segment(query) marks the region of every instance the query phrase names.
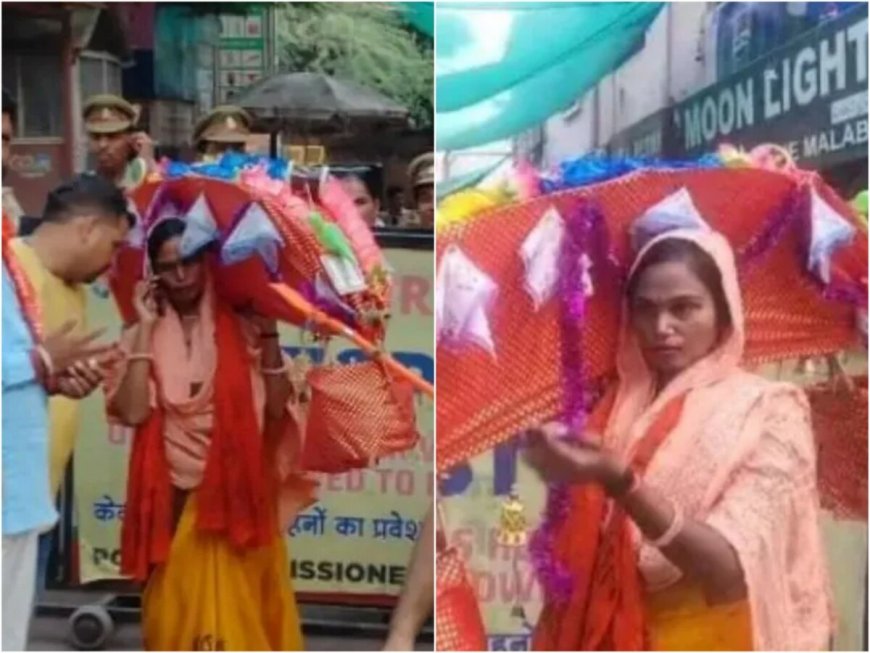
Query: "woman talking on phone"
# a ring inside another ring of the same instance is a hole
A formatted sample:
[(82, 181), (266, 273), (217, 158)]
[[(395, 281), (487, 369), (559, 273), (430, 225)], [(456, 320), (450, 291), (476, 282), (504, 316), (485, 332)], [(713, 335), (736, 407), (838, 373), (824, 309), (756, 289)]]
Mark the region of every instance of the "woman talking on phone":
[(122, 337), (124, 361), (107, 386), (110, 414), (136, 431), (129, 473), (126, 510), (122, 534), (122, 571), (145, 583), (143, 598), (143, 634), (147, 650), (300, 650), (303, 643), (281, 527), (311, 499), (314, 484), (293, 471), (299, 431), (294, 415), (294, 396), (288, 365), (280, 349), (275, 322), (256, 315), (238, 315), (215, 294), (206, 252), (183, 258), (179, 247), (186, 223), (176, 218), (159, 223), (148, 237), (147, 256), (154, 276), (137, 287), (134, 300), (139, 322)]

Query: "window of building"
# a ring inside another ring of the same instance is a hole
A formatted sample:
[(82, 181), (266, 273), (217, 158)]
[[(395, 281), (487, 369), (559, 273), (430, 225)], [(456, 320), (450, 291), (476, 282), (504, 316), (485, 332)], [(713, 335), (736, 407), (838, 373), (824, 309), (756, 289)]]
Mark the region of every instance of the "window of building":
[(765, 56), (775, 49), (828, 21), (836, 18), (862, 4), (858, 3), (814, 2), (726, 2), (717, 5), (713, 22), (717, 47), (717, 76), (720, 80), (733, 74)]
[(97, 94), (108, 93), (121, 95), (121, 69), (120, 62), (112, 56), (103, 54), (83, 52), (79, 60), (79, 79), (82, 102), (86, 101), (90, 97)]
[(63, 136), (63, 103), (61, 95), (63, 84), (60, 57), (54, 54), (46, 55), (27, 53), (10, 54), (3, 55), (2, 64), (3, 83), (14, 95), (18, 105), (17, 138), (46, 138)]
[[(91, 97), (95, 95), (108, 93), (118, 95), (122, 95), (122, 75), (120, 61), (113, 56), (103, 53), (83, 51), (78, 60), (78, 71), (81, 106)], [(88, 150), (87, 146), (88, 138), (84, 128), (84, 123), (77, 115), (74, 122), (77, 136), (77, 144), (75, 152), (75, 166), (78, 171), (93, 169), (95, 165), (95, 158)]]

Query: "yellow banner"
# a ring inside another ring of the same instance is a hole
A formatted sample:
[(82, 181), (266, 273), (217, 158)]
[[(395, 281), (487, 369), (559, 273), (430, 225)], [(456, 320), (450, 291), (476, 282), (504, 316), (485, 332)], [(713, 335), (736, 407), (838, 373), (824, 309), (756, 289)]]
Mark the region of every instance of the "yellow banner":
[[(396, 595), (404, 582), (405, 567), (424, 515), (432, 499), (433, 403), (429, 399), (417, 398), (418, 423), (423, 440), (416, 450), (381, 461), (377, 467), (335, 476), (322, 476), (320, 500), (297, 519), (288, 535), (296, 591), (310, 593), (380, 595)], [(131, 432), (125, 429), (107, 427), (102, 397), (91, 397), (84, 404), (81, 430), (74, 460), (76, 514), (81, 582), (119, 578), (119, 537), (125, 497), (125, 484)], [(433, 381), (433, 315), (432, 310), (433, 252), (389, 248), (384, 253), (395, 271), (392, 314), (386, 346), (399, 361)], [(111, 334), (120, 329), (113, 302), (108, 296), (90, 296), (89, 319), (94, 325), (108, 327)], [(282, 332), (282, 342), (292, 355), (299, 354), (297, 331), (288, 328)], [(336, 359), (342, 363), (362, 359), (362, 353), (354, 349), (337, 350)]]
[[(539, 524), (545, 502), (545, 487), (522, 462), (518, 462), (511, 447), (501, 447), (495, 451), (479, 455), (468, 465), (459, 466), (441, 486), (446, 497), (443, 502), (449, 542), (462, 553), (480, 604), (491, 651), (530, 651), (530, 635), (541, 608), (542, 595), (529, 561), (527, 547), (507, 548), (499, 545), (497, 539), (500, 509), (505, 497), (496, 494), (509, 491), (515, 474), (519, 497), (523, 503), (531, 534)], [(866, 595), (867, 522), (837, 520), (827, 513), (822, 524), (827, 549), (838, 621), (833, 650), (858, 650), (862, 648), (867, 610)]]
[(497, 538), (501, 508), (511, 489), (517, 489), (528, 523), (527, 534), (531, 534), (538, 525), (545, 503), (545, 487), (522, 462), (515, 447), (504, 445), (476, 457), (469, 464), (457, 466), (440, 485), (448, 542), (457, 548), (466, 562), (481, 608), (489, 642), (489, 651), (529, 650), (531, 627), (536, 621), (541, 608), (542, 594), (530, 563), (527, 546), (507, 547), (500, 545)]

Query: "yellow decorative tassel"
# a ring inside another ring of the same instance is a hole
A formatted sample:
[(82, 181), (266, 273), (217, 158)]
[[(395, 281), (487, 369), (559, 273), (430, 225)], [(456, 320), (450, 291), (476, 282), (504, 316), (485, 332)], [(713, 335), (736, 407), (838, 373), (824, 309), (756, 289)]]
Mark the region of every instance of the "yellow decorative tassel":
[(508, 498), (502, 505), (501, 510), (499, 531), (497, 535), (497, 541), (501, 546), (510, 547), (517, 547), (525, 545), (527, 540), (527, 522), (524, 512), (524, 505), (519, 499), (515, 489), (512, 489)]
[[(512, 487), (508, 498), (503, 502), (501, 507), (499, 529), (497, 533), (497, 542), (502, 546), (512, 548), (518, 548), (526, 545), (528, 539), (527, 530), (527, 521), (524, 513), (525, 507), (519, 498), (515, 487)], [(531, 628), (527, 618), (524, 606), (517, 600), (511, 608), (510, 613), (511, 618), (519, 621), (524, 629), (530, 632)], [(515, 585), (519, 589), (522, 577), (519, 552), (515, 552), (512, 556), (512, 572)]]

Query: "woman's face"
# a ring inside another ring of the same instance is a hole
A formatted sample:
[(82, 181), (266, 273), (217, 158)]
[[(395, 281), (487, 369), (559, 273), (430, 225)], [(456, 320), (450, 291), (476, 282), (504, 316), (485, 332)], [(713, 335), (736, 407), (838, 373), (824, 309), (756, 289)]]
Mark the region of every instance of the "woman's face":
[(364, 182), (360, 179), (353, 176), (340, 179), (345, 191), (349, 196), (359, 211), (361, 216), (370, 227), (374, 226), (379, 214), (380, 208), (379, 202), (373, 198)]
[(160, 248), (154, 267), (154, 272), (159, 277), (162, 289), (166, 293), (166, 297), (175, 308), (183, 311), (191, 309), (197, 305), (202, 297), (205, 287), (205, 268), (202, 254), (187, 258), (182, 258), (180, 249), (181, 237), (177, 236), (167, 240)]
[(714, 298), (707, 287), (684, 262), (668, 262), (651, 265), (641, 273), (629, 305), (631, 325), (637, 338), (647, 365), (663, 380), (669, 380), (711, 352), (718, 344), (720, 333)]

